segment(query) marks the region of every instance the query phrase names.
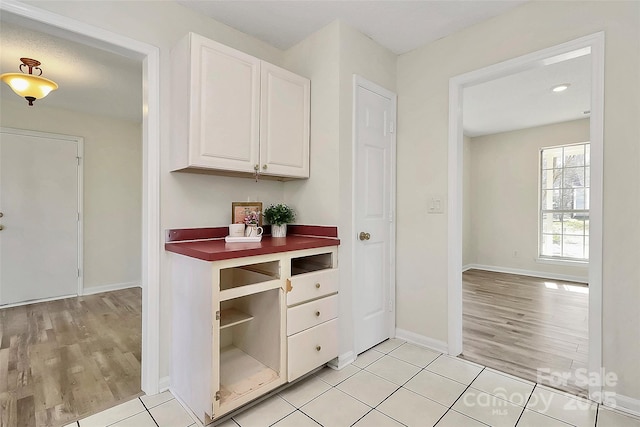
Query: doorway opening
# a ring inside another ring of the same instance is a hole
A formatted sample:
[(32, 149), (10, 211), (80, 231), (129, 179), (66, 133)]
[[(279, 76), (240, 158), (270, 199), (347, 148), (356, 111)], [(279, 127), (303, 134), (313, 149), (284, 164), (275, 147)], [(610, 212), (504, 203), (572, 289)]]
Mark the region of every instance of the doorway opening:
[[(83, 44), (96, 47), (128, 57), (140, 60), (142, 64), (143, 81), (142, 158), (142, 281), (142, 356), (141, 389), (148, 394), (156, 394), (159, 390), (159, 262), (161, 237), (159, 218), (159, 51), (157, 47), (69, 18), (64, 17), (29, 5), (1, 2), (0, 9), (4, 15), (38, 23), (38, 29), (46, 29), (57, 35), (66, 35)], [(169, 384), (163, 384), (164, 389)]]
[[(589, 232), (588, 298), (588, 359), (585, 374), (599, 372), (602, 358), (601, 332), (602, 280), (602, 205), (603, 95), (604, 34), (599, 33), (452, 78), (450, 82), (449, 176), (449, 245), (448, 249), (449, 327), (449, 354), (456, 355), (464, 354), (463, 341), (463, 261), (464, 191), (464, 132), (463, 127), (464, 91), (468, 88), (505, 77), (584, 56), (588, 54), (591, 77), (589, 88), (591, 107), (588, 131), (591, 149)], [(592, 400), (599, 401), (601, 386), (589, 383), (588, 394)], [(537, 225), (523, 227), (537, 236)], [(509, 248), (512, 257), (517, 256), (518, 249)], [(536, 366), (544, 373), (545, 365)], [(543, 259), (538, 251), (534, 257)], [(499, 223), (499, 218), (494, 218), (495, 222)], [(535, 219), (537, 208), (533, 213)], [(565, 286), (563, 281), (559, 287)]]

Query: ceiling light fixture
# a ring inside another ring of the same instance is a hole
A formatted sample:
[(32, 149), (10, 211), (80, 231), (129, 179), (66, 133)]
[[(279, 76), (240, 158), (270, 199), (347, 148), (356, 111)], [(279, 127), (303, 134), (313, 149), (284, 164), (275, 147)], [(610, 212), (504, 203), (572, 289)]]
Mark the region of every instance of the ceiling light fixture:
[[(41, 77), (42, 69), (38, 66), (42, 63), (34, 59), (28, 58), (19, 58), (22, 62), (19, 67), (21, 73), (7, 73), (0, 75), (0, 79), (9, 85), (14, 92), (28, 101), (29, 106), (33, 106), (33, 102), (37, 99), (43, 98), (49, 94), (52, 90), (56, 90), (58, 86), (56, 83), (48, 79)], [(28, 75), (23, 69), (23, 67), (28, 67)], [(33, 74), (34, 70), (40, 71), (38, 75)]]
[(569, 83), (565, 83), (553, 87), (552, 90), (554, 92), (562, 92), (568, 89), (570, 85)]

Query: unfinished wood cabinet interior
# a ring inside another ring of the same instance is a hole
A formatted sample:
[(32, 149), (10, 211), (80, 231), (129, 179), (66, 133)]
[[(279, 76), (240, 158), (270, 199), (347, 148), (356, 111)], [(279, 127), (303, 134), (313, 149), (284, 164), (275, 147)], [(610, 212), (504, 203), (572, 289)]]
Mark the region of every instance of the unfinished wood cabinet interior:
[(171, 391), (205, 424), (222, 416), (277, 388), (306, 374), (338, 356), (337, 321), (338, 307), (337, 294), (338, 288), (337, 247), (320, 248), (210, 262), (172, 253), (173, 329)]
[(195, 171), (249, 176), (257, 174), (280, 179), (309, 178), (310, 81), (287, 70), (196, 34), (190, 33), (172, 49), (172, 115), (171, 170)]

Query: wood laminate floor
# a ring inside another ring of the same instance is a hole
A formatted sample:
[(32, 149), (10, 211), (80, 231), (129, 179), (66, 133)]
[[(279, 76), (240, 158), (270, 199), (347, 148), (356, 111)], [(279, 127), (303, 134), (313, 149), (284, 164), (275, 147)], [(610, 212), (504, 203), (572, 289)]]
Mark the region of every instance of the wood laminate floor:
[(0, 425), (4, 427), (41, 426), (61, 426), (142, 394), (140, 388), (141, 356), (141, 288), (132, 288), (118, 291), (9, 308), (0, 310)]
[[(588, 348), (588, 288), (586, 284), (475, 270), (469, 270), (463, 273), (463, 351), (462, 358), (526, 379), (551, 386), (581, 396), (587, 396), (587, 387), (580, 380), (587, 366)], [(540, 368), (557, 374), (546, 378), (537, 376)], [(571, 376), (562, 381), (562, 375)]]

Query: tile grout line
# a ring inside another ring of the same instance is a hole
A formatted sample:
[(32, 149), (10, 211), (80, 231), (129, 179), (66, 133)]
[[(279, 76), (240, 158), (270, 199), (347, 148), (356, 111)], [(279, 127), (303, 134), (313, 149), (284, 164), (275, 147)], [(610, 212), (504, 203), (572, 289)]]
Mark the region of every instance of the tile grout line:
[(534, 383), (534, 388), (533, 388), (529, 397), (525, 403), (524, 406), (524, 410), (522, 411), (515, 424), (516, 427), (519, 422), (527, 409), (527, 406), (533, 395), (538, 385), (537, 383)]
[[(434, 425), (434, 426), (438, 424), (450, 410), (453, 410), (453, 407), (457, 402), (466, 392), (470, 387), (471, 389), (471, 384), (475, 381), (486, 368), (486, 367), (483, 366), (481, 370), (470, 382), (458, 397), (449, 407), (447, 411), (438, 419)], [(486, 424), (481, 421), (474, 418), (465, 414), (461, 414), (468, 417), (483, 424)]]
[(142, 400), (139, 396), (138, 398), (148, 414), (157, 427), (160, 427), (158, 423), (153, 416), (150, 411), (150, 410)]

